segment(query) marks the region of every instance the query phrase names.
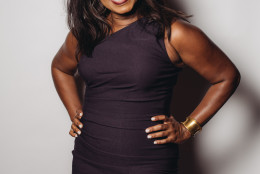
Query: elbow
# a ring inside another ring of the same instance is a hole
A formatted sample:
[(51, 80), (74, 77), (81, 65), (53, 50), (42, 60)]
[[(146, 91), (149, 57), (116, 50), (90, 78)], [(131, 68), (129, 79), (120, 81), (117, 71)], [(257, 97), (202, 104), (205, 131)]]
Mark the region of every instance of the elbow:
[(241, 79), (241, 75), (238, 69), (237, 68), (233, 68), (235, 69), (231, 71), (226, 77), (226, 81), (233, 90), (234, 91), (236, 90), (240, 83)]

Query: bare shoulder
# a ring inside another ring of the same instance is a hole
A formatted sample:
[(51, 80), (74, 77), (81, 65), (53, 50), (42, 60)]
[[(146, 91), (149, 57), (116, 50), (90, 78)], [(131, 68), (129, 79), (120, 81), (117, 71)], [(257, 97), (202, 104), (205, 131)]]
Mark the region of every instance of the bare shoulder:
[(177, 32), (175, 33), (179, 32), (177, 33), (182, 34), (186, 32), (192, 32), (201, 31), (198, 27), (188, 22), (181, 19), (178, 19), (174, 20), (171, 24), (171, 29), (173, 29), (173, 32)]
[(191, 45), (196, 48), (201, 48), (204, 46), (208, 46), (212, 43), (205, 33), (198, 27), (186, 21), (179, 19), (178, 19), (171, 23), (171, 44), (180, 52), (187, 47), (185, 46), (191, 46)]
[(172, 21), (170, 29), (171, 31), (171, 35), (169, 41), (167, 35), (168, 34), (166, 29), (165, 32), (165, 43), (167, 52), (173, 64), (178, 67), (184, 67), (188, 64), (185, 64), (183, 54), (184, 53), (190, 52), (190, 54), (194, 54), (194, 51), (197, 51), (205, 46), (209, 46), (209, 40), (202, 30), (194, 25), (181, 19), (176, 19)]

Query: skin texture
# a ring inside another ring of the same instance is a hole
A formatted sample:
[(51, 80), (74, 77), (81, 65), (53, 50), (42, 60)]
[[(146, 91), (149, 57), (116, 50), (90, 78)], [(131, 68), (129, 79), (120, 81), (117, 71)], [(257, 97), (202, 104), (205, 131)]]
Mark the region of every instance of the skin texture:
[[(190, 115), (190, 116), (198, 121), (202, 127), (221, 107), (235, 91), (240, 81), (240, 74), (238, 70), (228, 57), (197, 27), (182, 20), (178, 20), (172, 23), (171, 28), (172, 32), (170, 41), (168, 41), (166, 31), (165, 34), (165, 46), (170, 59), (174, 65), (179, 67), (188, 66), (198, 72), (198, 73), (212, 84), (208, 90), (200, 103)], [(77, 41), (70, 31), (63, 44), (53, 59), (51, 67), (53, 80), (57, 91), (69, 114), (72, 124), (69, 134), (74, 137), (80, 135), (83, 125), (80, 121), (83, 113), (75, 82), (74, 75), (77, 63), (74, 55), (76, 48)], [(147, 134), (147, 137), (154, 138), (167, 136), (163, 139), (154, 141), (155, 144), (174, 143), (182, 144), (191, 137), (190, 132), (179, 122), (175, 120), (173, 114), (169, 117), (162, 115), (156, 115), (151, 118), (151, 121), (165, 120), (163, 124), (158, 124), (152, 127), (144, 128)], [(124, 6), (116, 6), (109, 0), (101, 0), (104, 6), (111, 10), (111, 13), (108, 17), (108, 21), (110, 21), (114, 32), (115, 32), (123, 28), (129, 24), (137, 20), (137, 16), (135, 13), (128, 15), (124, 15), (131, 10), (136, 0), (129, 0)], [(155, 133), (154, 131), (159, 131)]]

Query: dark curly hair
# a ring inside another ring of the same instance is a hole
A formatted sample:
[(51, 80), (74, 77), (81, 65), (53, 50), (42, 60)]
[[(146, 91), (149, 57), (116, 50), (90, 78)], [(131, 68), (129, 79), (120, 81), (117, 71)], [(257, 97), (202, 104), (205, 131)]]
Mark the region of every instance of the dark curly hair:
[[(78, 58), (80, 53), (85, 54), (91, 58), (94, 47), (108, 35), (112, 29), (108, 22), (106, 17), (110, 14), (110, 10), (105, 7), (99, 0), (67, 0), (66, 4), (67, 14), (67, 23), (70, 30), (73, 35), (74, 35), (78, 42), (76, 51), (75, 56), (78, 63)], [(164, 0), (137, 0), (132, 10), (132, 11), (137, 12), (137, 16), (144, 16), (148, 19), (147, 23), (157, 21), (160, 27), (156, 37), (164, 36), (165, 26), (167, 33), (168, 39), (170, 39), (171, 31), (171, 22), (177, 18), (182, 19), (188, 22), (187, 18), (193, 15), (187, 15), (180, 11), (174, 10), (165, 6)]]

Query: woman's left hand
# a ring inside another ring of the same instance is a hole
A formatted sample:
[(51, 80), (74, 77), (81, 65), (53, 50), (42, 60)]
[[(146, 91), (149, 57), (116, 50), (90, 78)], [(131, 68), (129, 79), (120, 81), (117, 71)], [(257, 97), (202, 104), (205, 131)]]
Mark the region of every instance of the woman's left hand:
[[(183, 143), (191, 137), (191, 133), (185, 128), (183, 124), (175, 120), (175, 119), (171, 114), (168, 118), (166, 115), (156, 115), (158, 116), (154, 116), (150, 119), (153, 121), (157, 121), (162, 120), (164, 121), (163, 124), (158, 124), (154, 126), (150, 127), (149, 127), (146, 129), (145, 130), (146, 133), (150, 133), (150, 134), (147, 135), (147, 138), (151, 138), (166, 137), (165, 139), (156, 140), (155, 139), (154, 144), (157, 144), (174, 143), (181, 144)], [(159, 132), (153, 133), (150, 132), (157, 131)]]

